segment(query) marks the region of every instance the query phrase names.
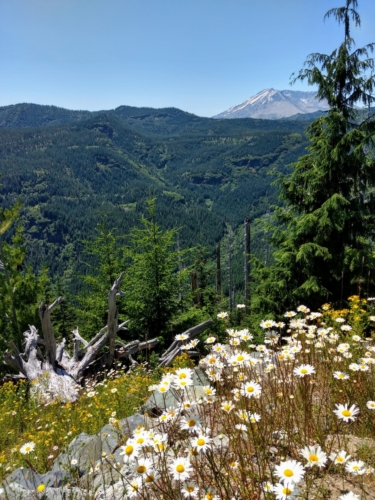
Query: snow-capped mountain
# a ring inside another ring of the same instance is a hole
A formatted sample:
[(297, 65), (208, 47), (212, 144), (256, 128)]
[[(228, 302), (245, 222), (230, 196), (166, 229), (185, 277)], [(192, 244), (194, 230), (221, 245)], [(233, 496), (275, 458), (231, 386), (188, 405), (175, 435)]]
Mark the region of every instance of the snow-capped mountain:
[(328, 105), (326, 101), (320, 101), (316, 99), (316, 92), (309, 92), (285, 90), (280, 91), (272, 89), (266, 89), (251, 97), (245, 101), (232, 107), (212, 118), (251, 118), (278, 119), (292, 116), (298, 114), (311, 113), (328, 109)]

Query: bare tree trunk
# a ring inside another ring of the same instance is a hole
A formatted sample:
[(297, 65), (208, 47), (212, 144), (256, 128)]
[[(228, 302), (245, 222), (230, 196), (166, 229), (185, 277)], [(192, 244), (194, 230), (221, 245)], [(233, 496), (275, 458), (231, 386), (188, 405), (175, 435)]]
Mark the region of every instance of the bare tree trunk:
[(233, 233), (232, 229), (228, 224), (228, 281), (229, 303), (229, 309), (231, 313), (233, 311), (232, 286), (232, 243)]
[(246, 217), (244, 223), (244, 274), (245, 296), (245, 307), (246, 305), (245, 311), (248, 316), (250, 309), (250, 222), (248, 217)]
[(107, 367), (111, 367), (113, 363), (115, 354), (115, 337), (117, 333), (118, 328), (118, 312), (116, 304), (116, 296), (123, 295), (120, 289), (121, 283), (125, 273), (123, 272), (119, 277), (114, 283), (108, 295), (108, 318), (107, 327), (108, 331), (109, 351), (107, 363)]
[(217, 247), (216, 254), (216, 292), (218, 296), (221, 296), (221, 267), (220, 248), (220, 242)]

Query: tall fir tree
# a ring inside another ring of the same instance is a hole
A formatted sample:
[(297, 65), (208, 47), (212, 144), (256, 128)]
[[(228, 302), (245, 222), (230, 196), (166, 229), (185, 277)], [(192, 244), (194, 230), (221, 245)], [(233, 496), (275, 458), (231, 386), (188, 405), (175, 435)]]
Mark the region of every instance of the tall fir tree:
[(375, 78), (371, 73), (374, 68), (374, 60), (369, 57), (374, 48), (374, 42), (356, 50), (355, 43), (351, 35), (351, 25), (360, 26), (357, 0), (346, 0), (345, 6), (329, 10), (324, 18), (334, 17), (344, 28), (344, 38), (339, 47), (330, 54), (309, 54), (305, 66), (294, 80), (305, 80), (318, 87), (318, 98), (328, 100), (329, 109), (327, 113), (313, 122), (307, 130), (310, 141), (307, 154), (297, 160), (290, 175), (280, 175), (278, 179), (283, 206), (275, 208), (276, 225), (273, 229), (271, 244), (276, 249), (273, 256), (275, 264), (268, 268), (258, 264), (257, 272), (258, 286), (257, 292), (261, 296), (264, 309), (280, 312), (300, 301), (308, 301), (311, 306), (316, 307), (324, 300), (336, 302), (357, 291), (363, 277), (363, 270), (374, 269), (373, 244), (375, 233), (375, 172), (374, 149), (375, 119), (355, 107), (360, 103), (368, 107), (374, 100), (373, 93)]
[(170, 323), (175, 313), (181, 309), (183, 301), (180, 300), (183, 283), (189, 272), (188, 268), (181, 269), (181, 262), (185, 258), (187, 251), (178, 249), (176, 245), (177, 229), (162, 230), (155, 220), (156, 203), (154, 199), (148, 201), (149, 217), (141, 216), (142, 228), (133, 228), (130, 235), (129, 261), (123, 283), (125, 292), (125, 302), (127, 315), (131, 319), (130, 328), (133, 335), (141, 338), (162, 337), (167, 344), (171, 339), (172, 335), (170, 328)]
[[(75, 311), (79, 330), (85, 338), (92, 338), (107, 322), (108, 300), (108, 293), (114, 282), (119, 276), (124, 269), (124, 251), (123, 246), (120, 242), (121, 238), (115, 235), (108, 227), (106, 216), (102, 215), (101, 220), (96, 229), (97, 234), (93, 240), (84, 242), (85, 252), (87, 256), (87, 273), (81, 277), (84, 284), (84, 288), (77, 298), (78, 305)], [(120, 297), (118, 301), (119, 314), (123, 314), (123, 302)]]

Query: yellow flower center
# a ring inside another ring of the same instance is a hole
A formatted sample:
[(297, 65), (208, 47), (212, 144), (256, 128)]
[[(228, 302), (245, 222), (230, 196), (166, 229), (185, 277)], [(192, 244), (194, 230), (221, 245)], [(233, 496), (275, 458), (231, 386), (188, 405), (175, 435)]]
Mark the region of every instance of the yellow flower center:
[(144, 438), (143, 437), (139, 437), (137, 440), (138, 445), (139, 444), (143, 444), (144, 440)]
[(286, 477), (290, 477), (294, 476), (294, 472), (290, 469), (286, 469), (284, 472), (284, 474)]
[(125, 450), (125, 452), (127, 455), (131, 455), (133, 453), (134, 449), (134, 447), (130, 445), (128, 445)]
[(145, 482), (148, 483), (153, 482), (155, 478), (155, 476), (151, 475), (147, 475), (146, 478)]
[(191, 419), (187, 421), (188, 426), (191, 427), (195, 426), (196, 425), (196, 421), (193, 419)]
[(187, 492), (192, 493), (194, 491), (194, 487), (192, 486), (187, 486), (186, 489)]
[(309, 371), (305, 368), (304, 368), (302, 369), (301, 370), (301, 374), (307, 374), (308, 372)]
[(179, 375), (179, 379), (185, 379), (186, 378), (186, 374), (184, 373), (180, 373)]
[(348, 410), (343, 410), (342, 413), (342, 415), (346, 417), (350, 417), (352, 414), (352, 412)]
[(341, 457), (337, 457), (336, 460), (336, 462), (341, 463), (345, 462), (343, 461), (345, 460)]
[(292, 490), (287, 487), (285, 487), (284, 489), (283, 487), (282, 493), (286, 495), (288, 495), (292, 493)]
[(45, 490), (46, 486), (44, 484), (40, 484), (37, 488), (38, 493), (39, 492), (43, 492)]
[(352, 469), (356, 471), (360, 469), (361, 468), (357, 465), (355, 465), (351, 468), (354, 468)]
[(143, 465), (139, 466), (138, 465), (137, 471), (138, 473), (143, 474), (147, 470), (145, 466)]
[(199, 438), (197, 441), (198, 446), (202, 446), (206, 443), (204, 439), (203, 438)]
[(319, 460), (317, 455), (313, 454), (312, 453), (309, 457), (309, 461), (314, 462), (318, 462), (318, 460)]
[(185, 470), (184, 466), (181, 464), (179, 464), (178, 466), (177, 464), (176, 471), (179, 473), (183, 473)]
[(206, 496), (205, 496), (207, 500), (212, 500), (214, 497), (215, 496), (211, 493), (207, 493)]
[(251, 393), (252, 392), (254, 392), (254, 388), (252, 386), (248, 386), (246, 390)]
[(238, 361), (243, 361), (244, 360), (244, 356), (243, 355), (239, 355), (237, 358)]
[(225, 411), (226, 409), (227, 411), (231, 409), (231, 405), (225, 405), (224, 407)]

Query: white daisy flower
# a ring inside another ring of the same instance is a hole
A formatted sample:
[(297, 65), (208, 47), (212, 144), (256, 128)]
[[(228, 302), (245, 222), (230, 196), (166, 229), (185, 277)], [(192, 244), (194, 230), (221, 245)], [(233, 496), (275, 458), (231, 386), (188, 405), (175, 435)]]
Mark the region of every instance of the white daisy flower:
[(175, 480), (184, 481), (189, 478), (193, 470), (191, 466), (190, 462), (188, 458), (179, 457), (172, 461), (168, 466), (169, 469)]
[(152, 469), (152, 463), (150, 459), (148, 458), (137, 458), (134, 465), (134, 471), (139, 474), (142, 475), (147, 475)]
[(370, 410), (375, 410), (375, 401), (368, 401), (366, 404), (367, 408), (372, 409)]
[(262, 488), (265, 493), (269, 493), (273, 491), (273, 484), (268, 481), (262, 483)]
[(360, 500), (360, 496), (352, 492), (348, 492), (348, 493), (342, 495), (337, 499), (340, 500)]
[(360, 368), (358, 364), (356, 363), (352, 363), (349, 365), (349, 369), (352, 371), (360, 371)]
[(199, 452), (203, 451), (203, 452), (207, 451), (208, 448), (210, 448), (211, 438), (203, 434), (199, 434), (198, 437), (194, 438), (191, 439), (191, 446)]
[(188, 368), (181, 368), (177, 369), (174, 375), (174, 378), (181, 379), (191, 379), (193, 376), (194, 372), (192, 369)]
[(340, 380), (345, 380), (349, 379), (349, 375), (348, 375), (345, 373), (340, 371), (336, 371), (333, 373), (333, 377)]
[(241, 394), (249, 398), (255, 397), (256, 398), (260, 397), (262, 389), (260, 385), (254, 381), (248, 381), (250, 382), (243, 383), (240, 390)]
[(221, 409), (226, 412), (228, 413), (235, 408), (235, 407), (231, 401), (225, 401), (221, 403)]
[(134, 461), (138, 455), (140, 451), (141, 447), (135, 443), (134, 439), (129, 439), (125, 445), (120, 448), (121, 450), (120, 455), (124, 455), (124, 462), (127, 463)]
[(23, 454), (28, 454), (34, 451), (36, 444), (33, 442), (26, 442), (20, 449), (20, 453)]
[(260, 327), (265, 329), (272, 328), (274, 326), (276, 326), (276, 322), (273, 320), (264, 320), (260, 323)]
[(337, 409), (333, 411), (339, 419), (341, 419), (345, 421), (346, 422), (353, 421), (357, 418), (356, 417), (359, 412), (359, 408), (353, 404), (350, 408), (348, 408), (348, 404), (343, 405), (341, 404), (336, 404)]
[(359, 460), (352, 460), (347, 463), (345, 467), (345, 470), (350, 473), (354, 475), (361, 475), (365, 473), (365, 464), (363, 461)]
[(188, 499), (197, 498), (199, 490), (196, 484), (192, 483), (193, 482), (189, 482), (182, 486), (180, 491), (184, 497), (184, 498)]
[(251, 413), (249, 416), (249, 419), (250, 423), (256, 423), (260, 421), (261, 417), (259, 414), (255, 413)]
[(217, 318), (224, 319), (228, 318), (228, 313), (226, 312), (219, 312), (221, 313), (217, 314)]
[(294, 317), (297, 313), (293, 311), (289, 311), (285, 313), (284, 316), (285, 317), (290, 318)]
[(313, 366), (306, 364), (308, 365), (301, 365), (297, 367), (293, 370), (294, 375), (301, 377), (305, 377), (306, 375), (310, 375), (314, 373), (315, 373), (315, 369)]
[(305, 471), (301, 463), (300, 463), (295, 460), (288, 460), (281, 463), (275, 467), (275, 475), (282, 481), (286, 484), (295, 484), (300, 482), (303, 478)]
[(300, 305), (297, 309), (298, 312), (302, 312), (307, 314), (308, 313), (310, 312), (310, 309), (303, 305)]
[(337, 465), (341, 464), (345, 464), (351, 457), (351, 455), (348, 455), (346, 451), (344, 450), (340, 450), (339, 452), (335, 453), (336, 452), (331, 453), (330, 457), (329, 458)]
[(127, 484), (126, 488), (127, 494), (129, 498), (132, 498), (137, 496), (142, 486), (142, 479), (139, 477), (130, 481), (129, 484)]
[(274, 486), (273, 487), (273, 491), (275, 495), (277, 500), (288, 500), (294, 497), (293, 493), (294, 489), (294, 487), (291, 483), (287, 485), (281, 484), (279, 483)]
[(183, 430), (187, 430), (190, 432), (194, 432), (200, 429), (200, 423), (201, 423), (199, 415), (195, 414), (191, 414), (191, 415), (181, 418), (180, 427)]
[(327, 461), (327, 456), (325, 452), (321, 448), (318, 444), (314, 446), (307, 446), (300, 451), (301, 454), (307, 461), (306, 467), (312, 467), (315, 465), (319, 467), (319, 468), (324, 467)]
[(175, 340), (179, 341), (183, 341), (189, 339), (189, 336), (186, 334), (179, 334), (175, 336)]
[(341, 330), (347, 332), (352, 330), (352, 327), (349, 325), (343, 325), (339, 328), (341, 328)]

